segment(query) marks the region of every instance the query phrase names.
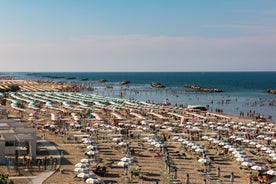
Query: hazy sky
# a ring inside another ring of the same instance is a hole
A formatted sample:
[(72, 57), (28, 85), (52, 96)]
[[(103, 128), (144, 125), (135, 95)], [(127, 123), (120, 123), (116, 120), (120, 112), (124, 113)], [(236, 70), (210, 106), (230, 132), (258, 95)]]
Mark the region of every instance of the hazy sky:
[(85, 71), (89, 72), (108, 71), (276, 71), (276, 0), (0, 0), (0, 71)]

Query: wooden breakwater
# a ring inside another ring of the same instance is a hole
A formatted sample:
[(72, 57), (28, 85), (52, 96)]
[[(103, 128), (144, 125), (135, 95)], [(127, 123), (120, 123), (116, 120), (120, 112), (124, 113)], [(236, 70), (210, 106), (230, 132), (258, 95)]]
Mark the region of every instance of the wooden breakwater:
[(185, 84), (184, 87), (186, 88), (190, 88), (198, 91), (207, 92), (211, 92), (211, 93), (215, 92), (215, 93), (219, 92), (223, 92), (223, 90), (222, 89), (214, 88), (206, 88), (201, 86), (189, 84)]
[(266, 92), (270, 94), (276, 94), (276, 89), (268, 89)]

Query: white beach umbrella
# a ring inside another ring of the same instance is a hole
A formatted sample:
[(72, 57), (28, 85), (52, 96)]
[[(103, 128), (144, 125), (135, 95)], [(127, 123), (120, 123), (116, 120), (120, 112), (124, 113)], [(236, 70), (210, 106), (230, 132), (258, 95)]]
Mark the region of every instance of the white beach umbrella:
[(80, 160), (82, 164), (83, 163), (87, 163), (95, 161), (95, 159), (91, 159), (85, 158)]
[(245, 154), (241, 153), (238, 153), (234, 154), (234, 157), (239, 158), (247, 158), (247, 156)]
[(194, 152), (204, 152), (205, 150), (200, 148), (198, 148), (194, 150), (196, 151)]
[(261, 171), (267, 170), (268, 169), (264, 166), (259, 165), (255, 165), (251, 167), (251, 169)]
[(124, 146), (126, 146), (130, 143), (126, 142), (121, 142), (117, 145)]
[(257, 144), (256, 147), (257, 148), (263, 147), (265, 145), (259, 144)]
[(99, 147), (96, 145), (89, 145), (85, 148), (90, 149), (97, 149)]
[(78, 168), (85, 168), (89, 166), (89, 164), (83, 163), (79, 163), (75, 164), (75, 167)]
[(75, 168), (74, 171), (77, 172), (84, 172), (90, 170), (87, 168)]
[(245, 139), (241, 141), (244, 143), (249, 143), (251, 141), (247, 139)]
[(118, 141), (122, 141), (122, 138), (116, 137), (112, 139), (114, 142)]
[(228, 149), (231, 148), (231, 145), (226, 145), (222, 147)]
[(268, 170), (266, 173), (269, 175), (274, 175), (275, 176), (276, 175), (276, 171), (274, 170)]
[(274, 153), (274, 150), (273, 150), (270, 148), (265, 151), (268, 155), (269, 154)]
[(270, 148), (264, 146), (260, 148), (262, 149), (260, 150), (264, 151)]
[(234, 151), (238, 148), (232, 147), (231, 147), (230, 146), (229, 151)]
[(83, 178), (87, 178), (91, 177), (89, 173), (80, 173), (76, 175), (78, 176), (76, 177)]
[(274, 152), (273, 152), (268, 155), (271, 157), (276, 157), (276, 153)]
[(250, 141), (249, 144), (252, 145), (256, 145), (258, 143), (254, 141)]
[(85, 180), (86, 183), (93, 184), (102, 184), (103, 182), (104, 181), (99, 178), (89, 178)]
[(87, 151), (86, 154), (89, 155), (95, 155), (99, 152), (98, 151), (94, 151), (90, 150), (92, 151)]
[(134, 158), (132, 157), (124, 157), (120, 159), (121, 161), (126, 162), (133, 162)]
[(202, 158), (197, 161), (200, 163), (211, 163), (213, 161), (208, 158)]
[(241, 158), (243, 157), (238, 157), (236, 160), (236, 161), (240, 162), (244, 162), (249, 160), (248, 159), (247, 157)]
[(120, 163), (119, 161), (117, 165), (123, 167), (128, 166), (132, 163), (128, 162), (120, 161)]
[(244, 166), (248, 167), (251, 166), (249, 167), (253, 166), (253, 163), (248, 161), (244, 161), (246, 162), (242, 162), (241, 165)]

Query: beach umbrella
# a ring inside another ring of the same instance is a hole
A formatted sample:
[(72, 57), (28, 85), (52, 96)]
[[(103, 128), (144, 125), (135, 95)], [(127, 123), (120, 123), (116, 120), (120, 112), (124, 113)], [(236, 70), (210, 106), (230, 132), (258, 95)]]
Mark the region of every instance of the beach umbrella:
[(115, 141), (113, 142), (122, 141), (122, 138), (116, 137), (111, 140)]
[(204, 152), (205, 150), (200, 148), (198, 148), (194, 150), (196, 151), (194, 152)]
[(90, 174), (88, 173), (81, 173), (77, 174), (77, 177), (82, 178), (89, 178), (90, 176)]
[(245, 157), (244, 158), (240, 157), (239, 157), (236, 159), (236, 161), (241, 162), (247, 161), (249, 159)]
[(99, 147), (96, 145), (89, 145), (85, 148), (90, 149), (97, 149)]
[(74, 166), (77, 168), (85, 168), (90, 165), (88, 164), (82, 163), (78, 163)]
[(85, 158), (80, 160), (82, 164), (83, 163), (86, 163), (95, 161), (95, 159), (91, 159)]
[(267, 170), (268, 169), (264, 166), (259, 165), (255, 165), (251, 167), (251, 169), (261, 171)]
[(202, 158), (197, 161), (200, 163), (211, 163), (213, 161), (208, 158)]
[(273, 152), (268, 155), (271, 157), (276, 157), (276, 153), (274, 152)]
[(131, 164), (128, 162), (120, 161), (120, 163), (119, 161), (117, 165), (123, 167), (129, 166)]
[(274, 175), (275, 176), (276, 175), (276, 171), (274, 170), (268, 170), (266, 173), (270, 175)]
[(118, 144), (118, 145), (122, 146), (126, 146), (130, 143), (126, 142), (121, 142), (119, 143)]
[(88, 168), (75, 168), (74, 171), (77, 172), (85, 172), (89, 170)]
[(132, 157), (124, 157), (120, 159), (121, 161), (126, 162), (133, 162), (134, 158)]
[(226, 145), (222, 147), (225, 148), (227, 149), (232, 147), (230, 146), (232, 145)]
[(248, 161), (244, 161), (246, 162), (242, 162), (241, 165), (244, 166), (248, 167), (251, 166), (249, 167), (253, 166), (253, 163)]
[(90, 155), (94, 155), (98, 153), (98, 151), (94, 151), (90, 150), (92, 151), (88, 151), (84, 154)]
[(267, 149), (265, 152), (268, 154), (274, 153), (274, 150), (270, 149)]
[(89, 178), (85, 180), (86, 183), (95, 184), (102, 184), (103, 182), (101, 179), (97, 178)]

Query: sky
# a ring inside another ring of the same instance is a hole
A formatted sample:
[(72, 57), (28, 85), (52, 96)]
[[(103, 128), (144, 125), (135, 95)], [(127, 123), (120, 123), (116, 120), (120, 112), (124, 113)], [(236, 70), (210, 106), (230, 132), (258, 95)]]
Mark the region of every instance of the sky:
[(0, 72), (120, 72), (127, 71), (131, 72), (148, 71), (276, 71), (276, 0), (271, 0), (0, 0)]

